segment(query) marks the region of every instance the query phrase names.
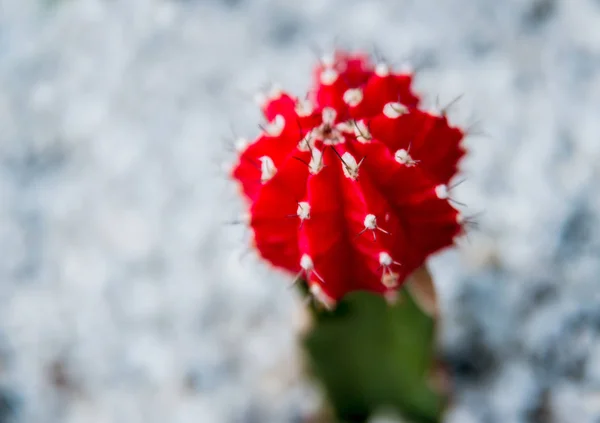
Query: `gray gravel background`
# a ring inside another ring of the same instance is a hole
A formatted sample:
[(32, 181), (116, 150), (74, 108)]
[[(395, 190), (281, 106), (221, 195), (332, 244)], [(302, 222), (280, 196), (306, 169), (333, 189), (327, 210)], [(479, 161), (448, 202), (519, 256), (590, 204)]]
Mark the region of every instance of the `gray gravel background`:
[(244, 254), (244, 230), (222, 224), (238, 215), (241, 205), (221, 171), (231, 133), (254, 135), (259, 116), (250, 98), (258, 88), (276, 80), (297, 94), (306, 88), (316, 45), (326, 49), (334, 44), (377, 49), (392, 61), (412, 61), (420, 70), (416, 85), (434, 107), (465, 94), (452, 110), (453, 121), (474, 128), (468, 144), (473, 152), (463, 165), (468, 180), (452, 193), (479, 215), (479, 226), (459, 248), (436, 257), (431, 263), (443, 305), (442, 347), (459, 385), (448, 423), (600, 422), (600, 188), (600, 2), (592, 0), (387, 0), (306, 0), (300, 3), (270, 0), (0, 0), (0, 422), (225, 422), (299, 422), (319, 406), (319, 393), (301, 377), (295, 343), (300, 305), (283, 276), (272, 273), (251, 254)]

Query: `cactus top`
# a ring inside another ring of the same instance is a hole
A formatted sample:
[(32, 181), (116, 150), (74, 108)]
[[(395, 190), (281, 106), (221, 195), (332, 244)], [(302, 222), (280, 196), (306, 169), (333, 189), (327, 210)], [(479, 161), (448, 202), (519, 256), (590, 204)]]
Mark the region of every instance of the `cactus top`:
[(365, 55), (338, 51), (332, 57), (324, 58), (314, 70), (313, 85), (306, 98), (297, 98), (276, 88), (258, 99), (267, 123), (252, 142), (241, 141), (238, 145), (239, 156), (232, 172), (248, 202), (250, 227), (253, 233), (253, 244), (265, 261), (306, 279), (314, 297), (327, 306), (332, 306), (349, 291), (364, 290), (392, 296), (410, 273), (423, 264), (429, 255), (451, 245), (462, 230), (462, 218), (449, 196), (448, 182), (457, 172), (458, 162), (465, 153), (461, 145), (465, 132), (450, 125), (445, 115), (424, 111), (419, 106), (420, 100), (411, 88), (412, 76), (409, 72), (396, 72), (384, 63), (375, 64)]

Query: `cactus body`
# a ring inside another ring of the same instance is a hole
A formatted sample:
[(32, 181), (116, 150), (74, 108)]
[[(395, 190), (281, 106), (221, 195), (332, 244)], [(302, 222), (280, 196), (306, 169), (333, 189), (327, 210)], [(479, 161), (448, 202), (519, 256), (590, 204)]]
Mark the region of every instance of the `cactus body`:
[(259, 99), (267, 124), (255, 141), (239, 143), (239, 156), (232, 172), (247, 200), (254, 245), (265, 260), (306, 280), (313, 295), (326, 306), (332, 306), (349, 291), (364, 290), (392, 296), (410, 273), (423, 264), (429, 255), (451, 245), (462, 230), (462, 217), (449, 198), (448, 183), (457, 172), (458, 163), (465, 152), (461, 145), (463, 131), (450, 125), (445, 115), (430, 113), (419, 108), (420, 100), (411, 89), (412, 74), (395, 72), (385, 64), (374, 64), (364, 55), (337, 52), (334, 56), (323, 60), (314, 70), (313, 86), (304, 100), (276, 89)]

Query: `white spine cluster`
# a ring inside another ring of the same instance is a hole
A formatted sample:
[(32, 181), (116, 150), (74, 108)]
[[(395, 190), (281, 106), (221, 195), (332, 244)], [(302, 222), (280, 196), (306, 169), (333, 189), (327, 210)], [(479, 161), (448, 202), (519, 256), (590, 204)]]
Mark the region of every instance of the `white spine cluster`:
[(324, 167), (323, 160), (323, 156), (322, 152), (318, 149), (316, 148), (312, 148), (311, 155), (311, 159), (309, 165), (309, 172), (314, 175), (318, 174), (323, 168)]
[(367, 143), (371, 141), (372, 137), (372, 136), (368, 127), (364, 121), (360, 120), (355, 122), (355, 126), (354, 130), (357, 141), (358, 141), (362, 143)]
[(324, 85), (329, 86), (335, 83), (339, 76), (339, 74), (335, 69), (328, 67), (321, 72), (320, 77), (320, 82)]
[(408, 167), (411, 167), (417, 164), (417, 161), (416, 161), (412, 158), (407, 150), (403, 149), (400, 149), (396, 151), (394, 155), (395, 159), (398, 163), (402, 164)]
[(381, 252), (379, 255), (379, 261), (382, 266), (386, 266), (388, 267), (392, 265), (393, 261), (390, 255), (386, 252)]
[(346, 152), (341, 156), (343, 161), (342, 166), (343, 171), (345, 176), (355, 181), (358, 177), (359, 169), (360, 166), (350, 152)]
[(371, 230), (375, 230), (377, 227), (377, 223), (376, 216), (372, 214), (367, 214), (365, 217), (364, 221), (364, 225), (365, 229)]
[(449, 197), (448, 187), (444, 184), (439, 184), (441, 185), (436, 186), (435, 189), (436, 196), (440, 199), (448, 199)]
[(283, 131), (285, 127), (285, 118), (281, 115), (277, 114), (271, 122), (266, 126), (265, 131), (269, 136), (274, 137), (278, 137)]
[(333, 125), (335, 121), (337, 114), (336, 110), (333, 108), (329, 107), (325, 107), (322, 111), (322, 120), (324, 124)]
[(395, 119), (403, 115), (408, 113), (408, 108), (402, 104), (398, 102), (391, 102), (385, 104), (383, 108), (383, 114), (387, 117), (391, 119)]
[(387, 77), (390, 73), (390, 69), (388, 65), (384, 63), (378, 63), (375, 68), (375, 74), (380, 77)]
[(298, 205), (297, 211), (297, 215), (301, 220), (305, 220), (310, 218), (310, 204), (307, 202), (299, 202)]
[(307, 254), (303, 254), (300, 261), (300, 265), (302, 269), (306, 272), (311, 272), (314, 268), (314, 264), (312, 258)]
[(306, 100), (298, 100), (295, 106), (295, 110), (296, 114), (300, 117), (307, 117), (311, 115), (314, 111), (314, 105), (310, 100), (306, 99)]
[(353, 89), (348, 89), (343, 95), (343, 99), (346, 104), (351, 107), (353, 107), (357, 106), (362, 102), (363, 98), (363, 93), (362, 89), (358, 88), (351, 88)]
[(264, 184), (273, 178), (277, 171), (277, 170), (273, 161), (269, 156), (263, 156), (259, 159), (261, 163), (261, 182)]

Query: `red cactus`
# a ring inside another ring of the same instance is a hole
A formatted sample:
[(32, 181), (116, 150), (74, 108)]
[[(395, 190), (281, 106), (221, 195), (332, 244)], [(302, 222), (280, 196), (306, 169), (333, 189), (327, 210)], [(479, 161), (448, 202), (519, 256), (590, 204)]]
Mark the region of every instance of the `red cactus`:
[(451, 205), (447, 185), (456, 172), (458, 161), (465, 153), (461, 145), (464, 131), (450, 126), (445, 116), (429, 113), (419, 108), (419, 99), (411, 90), (412, 74), (395, 73), (385, 64), (373, 65), (365, 55), (338, 52), (315, 68), (313, 87), (305, 101), (275, 89), (261, 100), (261, 107), (268, 124), (253, 142), (240, 144), (240, 156), (232, 173), (249, 202), (249, 223), (254, 235), (254, 244), (261, 256), (275, 266), (306, 278), (314, 297), (329, 307), (351, 290), (365, 290), (383, 294), (393, 294), (409, 274), (424, 263), (429, 255), (452, 244), (455, 236), (461, 233), (461, 214)]

